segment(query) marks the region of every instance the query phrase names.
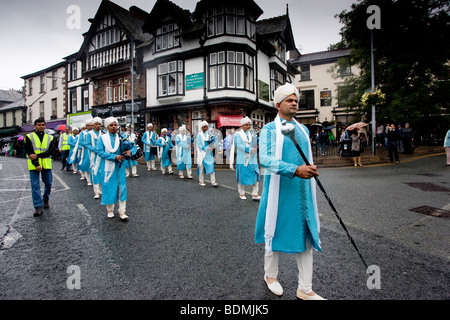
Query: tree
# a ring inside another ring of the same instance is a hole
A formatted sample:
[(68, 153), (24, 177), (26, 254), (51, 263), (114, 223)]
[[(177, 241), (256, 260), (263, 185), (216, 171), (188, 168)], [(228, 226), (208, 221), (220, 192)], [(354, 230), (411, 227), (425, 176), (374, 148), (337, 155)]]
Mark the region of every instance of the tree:
[(371, 4), (380, 7), (381, 28), (372, 30), (374, 43), (375, 79), (376, 86), (386, 94), (386, 104), (377, 107), (377, 121), (408, 121), (417, 125), (425, 123), (431, 117), (439, 117), (448, 123), (450, 92), (450, 40), (450, 33), (449, 4), (448, 0), (364, 0), (352, 5), (350, 12), (344, 11), (337, 16), (344, 26), (341, 30), (342, 42), (352, 48), (351, 64), (360, 66), (361, 71), (360, 75), (350, 78), (347, 82), (347, 86), (354, 88), (355, 94), (347, 99), (346, 104), (349, 108), (358, 108), (361, 112), (361, 116), (370, 119), (370, 107), (363, 108), (360, 102), (360, 98), (365, 91), (371, 87), (371, 37), (367, 22), (371, 15), (366, 10)]

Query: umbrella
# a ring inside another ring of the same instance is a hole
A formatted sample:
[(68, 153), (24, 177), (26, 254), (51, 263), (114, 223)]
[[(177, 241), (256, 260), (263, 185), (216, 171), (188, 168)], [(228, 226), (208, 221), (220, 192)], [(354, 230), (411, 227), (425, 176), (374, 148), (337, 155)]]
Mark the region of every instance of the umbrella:
[(45, 131), (44, 129), (45, 133), (52, 135), (56, 133), (54, 130), (50, 129), (45, 129)]
[(59, 131), (64, 131), (66, 127), (66, 125), (62, 124), (60, 125), (55, 128), (54, 129), (54, 130)]
[(355, 123), (346, 128), (347, 131), (351, 131), (357, 129), (361, 129), (361, 128), (369, 125), (367, 123), (359, 122), (357, 123)]
[(335, 128), (337, 128), (333, 125), (326, 127), (325, 130), (331, 130)]
[(322, 124), (318, 123), (315, 123), (310, 125), (311, 127), (315, 126), (322, 127)]

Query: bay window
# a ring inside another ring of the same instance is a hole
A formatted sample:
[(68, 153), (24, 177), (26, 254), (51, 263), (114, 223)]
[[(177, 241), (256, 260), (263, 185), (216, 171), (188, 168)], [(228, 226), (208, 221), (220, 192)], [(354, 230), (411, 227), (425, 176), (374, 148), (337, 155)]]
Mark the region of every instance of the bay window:
[(170, 61), (172, 62), (163, 63), (158, 65), (158, 97), (162, 97), (176, 95), (184, 95), (184, 64), (182, 60)]
[(212, 53), (209, 56), (209, 90), (228, 88), (244, 89), (251, 91), (255, 90), (253, 84), (254, 80), (253, 57), (247, 53), (236, 51), (220, 51), (222, 52)]

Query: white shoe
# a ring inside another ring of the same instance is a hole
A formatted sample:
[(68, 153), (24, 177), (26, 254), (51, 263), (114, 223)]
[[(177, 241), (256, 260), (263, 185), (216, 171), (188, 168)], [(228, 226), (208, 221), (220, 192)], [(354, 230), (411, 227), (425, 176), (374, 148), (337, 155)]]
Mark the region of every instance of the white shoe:
[(138, 174), (134, 174), (131, 176), (135, 177), (139, 177), (139, 175)]
[(320, 296), (315, 293), (312, 296), (305, 293), (301, 290), (299, 289), (297, 289), (297, 296), (299, 299), (306, 300), (327, 300)]
[(258, 195), (254, 196), (256, 195), (252, 195), (252, 199), (256, 201), (258, 201), (262, 198)]
[(265, 273), (264, 277), (264, 281), (265, 281), (268, 288), (271, 292), (278, 296), (282, 296), (283, 294), (283, 289), (282, 287), (278, 281), (274, 281), (273, 283), (269, 284), (267, 280), (267, 276)]
[(122, 214), (120, 214), (120, 219), (123, 220), (128, 220), (128, 216), (124, 213)]
[(181, 179), (182, 179), (186, 178), (182, 175), (179, 175), (180, 180)]
[(212, 185), (213, 187), (217, 187), (218, 185), (218, 183), (213, 183)]
[(193, 177), (191, 176), (187, 176), (188, 179), (193, 179)]
[(109, 213), (108, 211), (107, 217), (110, 218), (114, 218), (114, 212), (110, 211)]
[(169, 175), (174, 173), (174, 171), (169, 171), (168, 173)]
[(94, 199), (99, 199), (100, 197), (100, 195), (99, 194), (95, 194), (94, 197)]
[(199, 183), (200, 186), (205, 187), (207, 185), (204, 183)]
[(241, 200), (246, 200), (247, 199), (245, 195), (241, 195), (239, 196)]
[(92, 183), (88, 182), (90, 183), (87, 183), (88, 186), (92, 186)]
[(129, 177), (129, 174), (126, 174), (126, 177)]

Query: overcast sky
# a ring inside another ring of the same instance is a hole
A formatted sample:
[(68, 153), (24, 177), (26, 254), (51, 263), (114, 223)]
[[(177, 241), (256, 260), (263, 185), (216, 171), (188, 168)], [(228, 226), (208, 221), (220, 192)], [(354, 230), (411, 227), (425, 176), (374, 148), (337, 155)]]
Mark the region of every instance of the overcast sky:
[[(16, 0), (12, 1), (0, 0), (0, 40), (1, 48), (0, 71), (0, 89), (22, 89), (23, 81), (20, 77), (43, 69), (63, 61), (63, 58), (79, 50), (83, 40), (82, 34), (88, 31), (89, 25), (88, 19), (93, 18), (102, 0)], [(349, 10), (354, 0), (254, 0), (264, 12), (260, 19), (264, 19), (283, 15), (286, 11), (286, 4), (289, 4), (289, 13), (296, 45), (302, 54), (323, 51), (332, 43), (340, 41), (339, 31), (342, 26), (334, 16), (344, 10)], [(127, 9), (134, 4), (149, 13), (157, 0), (111, 0), (115, 3)], [(68, 28), (67, 23), (73, 16), (73, 11), (68, 12), (68, 8), (73, 5), (77, 6), (80, 11), (80, 23), (79, 28)], [(196, 3), (200, 0), (172, 0), (176, 5), (194, 12)]]

